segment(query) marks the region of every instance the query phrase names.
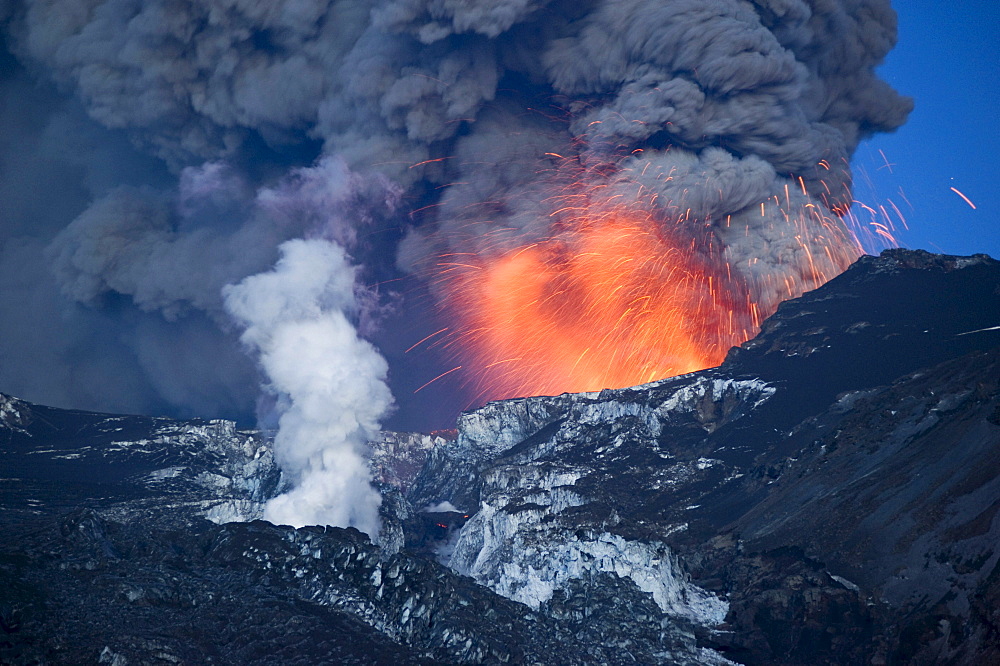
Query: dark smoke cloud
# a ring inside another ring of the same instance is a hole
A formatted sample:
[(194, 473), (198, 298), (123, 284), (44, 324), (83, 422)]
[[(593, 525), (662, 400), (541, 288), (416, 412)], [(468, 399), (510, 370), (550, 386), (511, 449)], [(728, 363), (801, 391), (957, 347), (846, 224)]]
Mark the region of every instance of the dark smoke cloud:
[[(690, 208), (701, 226), (708, 224), (752, 284), (760, 275), (802, 272), (802, 247), (782, 226), (775, 210), (762, 217), (758, 204), (776, 195), (796, 206), (843, 207), (850, 202), (850, 158), (861, 138), (900, 126), (911, 107), (873, 73), (895, 41), (895, 16), (887, 0), (403, 0), (258, 2), (254, 0), (10, 0), (0, 6), (6, 55), (1, 97), (0, 188), (4, 198), (0, 253), (0, 388), (40, 401), (83, 407), (212, 415), (248, 414), (257, 393), (257, 363), (236, 342), (243, 329), (224, 309), (223, 288), (272, 269), (283, 242), (318, 237), (350, 250), (365, 282), (400, 278), (399, 270), (417, 271), (442, 250), (477, 252), (519, 243), (551, 233), (553, 202), (546, 178), (569, 159), (611, 191), (655, 193), (665, 216)], [(384, 326), (431, 327), (411, 296)], [(431, 377), (411, 377), (398, 365), (389, 370), (405, 415), (410, 391)], [(389, 297), (384, 289), (350, 314), (355, 326)], [(764, 302), (780, 298), (762, 280), (757, 287)], [(795, 232), (810, 243), (826, 232), (809, 228)], [(381, 338), (404, 347), (403, 335), (381, 332)], [(330, 211), (346, 223), (328, 224)]]

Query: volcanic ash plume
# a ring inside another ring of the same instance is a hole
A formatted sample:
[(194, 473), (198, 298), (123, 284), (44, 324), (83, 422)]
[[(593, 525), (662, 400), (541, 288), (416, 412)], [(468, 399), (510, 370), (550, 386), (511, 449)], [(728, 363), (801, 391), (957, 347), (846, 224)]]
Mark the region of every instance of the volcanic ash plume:
[(267, 503), (264, 518), (278, 524), (355, 526), (373, 537), (378, 534), (380, 495), (372, 486), (365, 450), (379, 429), (379, 421), (393, 404), (386, 382), (387, 364), (371, 344), (361, 339), (347, 316), (359, 309), (355, 294), (355, 271), (342, 248), (328, 240), (290, 240), (280, 247), (282, 256), (273, 271), (252, 276), (224, 290), (227, 310), (247, 328), (240, 339), (256, 351), (269, 381), (266, 388), (277, 397), (282, 411), (274, 444), (276, 456), (284, 472), (290, 476), (295, 488)]
[[(191, 411), (209, 400), (219, 415), (253, 401), (246, 388), (253, 366), (238, 355), (221, 289), (274, 266), (283, 242), (304, 238), (347, 246), (370, 280), (394, 285), (404, 271), (429, 284), (448, 329), (433, 341), (481, 399), (629, 384), (718, 363), (728, 347), (748, 338), (779, 302), (832, 278), (863, 250), (852, 233), (850, 158), (862, 138), (900, 126), (912, 106), (874, 74), (895, 40), (895, 17), (888, 0), (394, 0), (271, 2), (199, 0), (73, 0), (62, 2), (0, 2), (5, 45), (22, 64), (18, 81), (0, 79), (0, 92), (22, 122), (10, 124), (17, 140), (0, 144), (5, 204), (26, 218), (0, 229), (4, 257), (3, 308), (0, 379), (18, 391), (18, 377), (65, 377), (58, 389), (92, 407), (119, 408), (141, 392), (147, 404)], [(303, 388), (270, 375), (273, 338), (248, 297), (239, 317), (275, 393), (291, 399)], [(323, 230), (325, 213), (352, 218), (379, 207), (382, 232), (353, 247), (354, 224)], [(281, 302), (299, 302), (291, 245), (272, 277)], [(318, 439), (285, 461), (304, 483), (309, 469), (325, 470)], [(409, 208), (393, 217), (384, 208), (386, 178), (397, 184)], [(29, 172), (60, 175), (59, 186), (24, 188), (14, 177)], [(41, 265), (52, 270), (23, 290), (12, 279)], [(103, 374), (110, 376), (98, 404), (85, 380)], [(320, 320), (336, 311), (321, 288), (315, 310)], [(27, 95), (33, 75), (45, 78), (49, 92)], [(146, 182), (129, 165), (141, 163), (156, 177)], [(344, 439), (353, 447), (375, 418)], [(368, 349), (345, 333), (344, 349)], [(11, 333), (42, 330), (55, 341)], [(304, 404), (292, 412), (323, 420)]]
[(874, 76), (873, 69), (893, 44), (896, 18), (886, 2), (621, 1), (594, 3), (566, 24), (555, 21), (511, 27), (511, 35), (544, 39), (534, 59), (519, 42), (517, 64), (541, 63), (523, 73), (554, 93), (544, 116), (512, 103), (493, 104), (457, 143), (449, 165), (455, 183), (444, 195), (434, 223), (417, 230), (405, 242), (401, 256), (434, 275), (441, 301), (457, 322), (445, 344), (472, 368), (482, 396), (499, 397), (627, 385), (718, 364), (729, 347), (747, 339), (783, 299), (794, 297), (840, 273), (863, 249), (844, 221), (852, 202), (849, 160), (861, 137), (898, 127), (912, 106)]

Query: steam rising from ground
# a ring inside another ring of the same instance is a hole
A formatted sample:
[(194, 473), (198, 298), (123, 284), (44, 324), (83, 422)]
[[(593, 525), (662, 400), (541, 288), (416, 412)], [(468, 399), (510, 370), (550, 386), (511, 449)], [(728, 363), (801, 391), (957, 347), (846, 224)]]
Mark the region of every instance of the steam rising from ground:
[(255, 351), (268, 378), (267, 390), (274, 393), (282, 407), (274, 445), (277, 460), (294, 485), (292, 490), (268, 502), (264, 517), (278, 524), (355, 526), (373, 536), (378, 534), (380, 494), (370, 486), (371, 477), (365, 453), (367, 442), (372, 441), (393, 400), (385, 381), (389, 366), (369, 342), (360, 339), (348, 316), (360, 307), (355, 296), (355, 270), (341, 247), (324, 239), (290, 240), (280, 246), (281, 257), (273, 271), (252, 276), (224, 290), (226, 310), (246, 328), (240, 339)]
[[(398, 279), (402, 270), (421, 275), (445, 253), (482, 258), (566, 231), (560, 211), (569, 185), (648, 202), (651, 224), (669, 225), (672, 238), (706, 239), (768, 308), (786, 295), (789, 279), (809, 287), (818, 263), (841, 264), (822, 252), (831, 235), (847, 235), (839, 217), (851, 203), (849, 160), (860, 139), (901, 125), (912, 106), (873, 74), (895, 40), (895, 16), (887, 0), (403, 0), (258, 2), (249, 0), (79, 0), (63, 2), (0, 0), (8, 67), (0, 86), (8, 130), (0, 144), (0, 189), (6, 196), (0, 240), (2, 387), (31, 399), (92, 408), (231, 414), (253, 402), (253, 362), (237, 350), (240, 331), (266, 375), (267, 391), (283, 398), (261, 401), (261, 417), (281, 412), (286, 467), (305, 487), (348, 459), (339, 496), (367, 496), (356, 467), (359, 443), (386, 408), (385, 371), (351, 326), (368, 331), (386, 291), (349, 302), (347, 281), (357, 275), (343, 249), (365, 267), (364, 282)], [(358, 356), (365, 379), (348, 388), (335, 422), (307, 393), (336, 391), (333, 369)], [(342, 512), (331, 494), (303, 517), (371, 524), (371, 508)], [(298, 267), (322, 258), (334, 266), (300, 284)], [(290, 371), (295, 356), (318, 373), (313, 379)], [(370, 234), (372, 223), (407, 233)], [(424, 383), (396, 368), (395, 381)], [(272, 321), (260, 316), (269, 308), (282, 316)]]

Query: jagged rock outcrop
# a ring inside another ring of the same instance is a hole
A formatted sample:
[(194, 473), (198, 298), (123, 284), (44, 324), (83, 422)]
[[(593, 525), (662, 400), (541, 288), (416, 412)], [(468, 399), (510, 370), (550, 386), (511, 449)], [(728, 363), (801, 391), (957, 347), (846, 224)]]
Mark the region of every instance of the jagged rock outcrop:
[(267, 439), (257, 432), (238, 430), (232, 421), (176, 421), (164, 418), (96, 414), (72, 410), (61, 410), (31, 404), (0, 394), (2, 445), (5, 491), (16, 491), (27, 484), (37, 489), (39, 504), (101, 500), (108, 514), (134, 520), (158, 520), (165, 524), (188, 521), (192, 515), (201, 515), (217, 522), (252, 519), (260, 516), (264, 501), (281, 491), (281, 476)]
[(408, 491), (434, 449), (454, 440), (456, 433), (452, 431), (440, 431), (428, 434), (416, 433), (403, 433), (383, 431), (377, 440), (370, 443), (371, 447), (370, 464), (373, 478), (377, 483), (393, 487), (404, 493)]

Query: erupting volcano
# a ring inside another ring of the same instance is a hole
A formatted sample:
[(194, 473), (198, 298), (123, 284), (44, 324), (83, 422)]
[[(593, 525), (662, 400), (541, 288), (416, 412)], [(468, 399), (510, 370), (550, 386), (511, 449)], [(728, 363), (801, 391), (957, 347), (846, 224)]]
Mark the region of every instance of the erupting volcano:
[[(375, 0), (274, 3), (95, 0), (68, 12), (62, 3), (14, 1), (0, 13), (7, 64), (17, 64), (5, 91), (20, 139), (0, 149), (15, 174), (4, 189), (14, 216), (7, 239), (0, 345), (2, 389), (67, 406), (153, 414), (242, 417), (278, 429), (275, 455), (302, 502), (280, 520), (376, 529), (378, 499), (361, 464), (368, 441), (383, 427), (413, 430), (449, 427), (460, 410), (483, 400), (634, 385), (716, 364), (784, 300), (836, 276), (862, 251), (850, 232), (852, 158), (861, 140), (902, 126), (913, 104), (877, 76), (876, 69), (896, 41), (896, 17), (888, 0), (479, 0)], [(436, 328), (444, 330), (410, 355), (404, 351)]]
[[(478, 399), (499, 399), (626, 387), (719, 365), (729, 349), (756, 335), (761, 321), (774, 312), (781, 300), (796, 297), (836, 276), (862, 253), (861, 245), (838, 217), (810, 202), (793, 202), (786, 185), (784, 202), (777, 196), (755, 207), (759, 216), (771, 218), (771, 234), (790, 240), (796, 248), (775, 271), (754, 274), (734, 265), (711, 220), (690, 220), (691, 209), (656, 202), (657, 196), (642, 196), (643, 187), (587, 186), (585, 177), (561, 189), (570, 193), (552, 197), (550, 234), (540, 240), (508, 247), (499, 229), (495, 246), (485, 245), (477, 252), (452, 252), (439, 255), (435, 269), (443, 310), (452, 324), (439, 345), (460, 360), (467, 381)], [(731, 214), (719, 224), (729, 234), (734, 233), (734, 218)], [(758, 258), (749, 258), (747, 268), (752, 268)]]

